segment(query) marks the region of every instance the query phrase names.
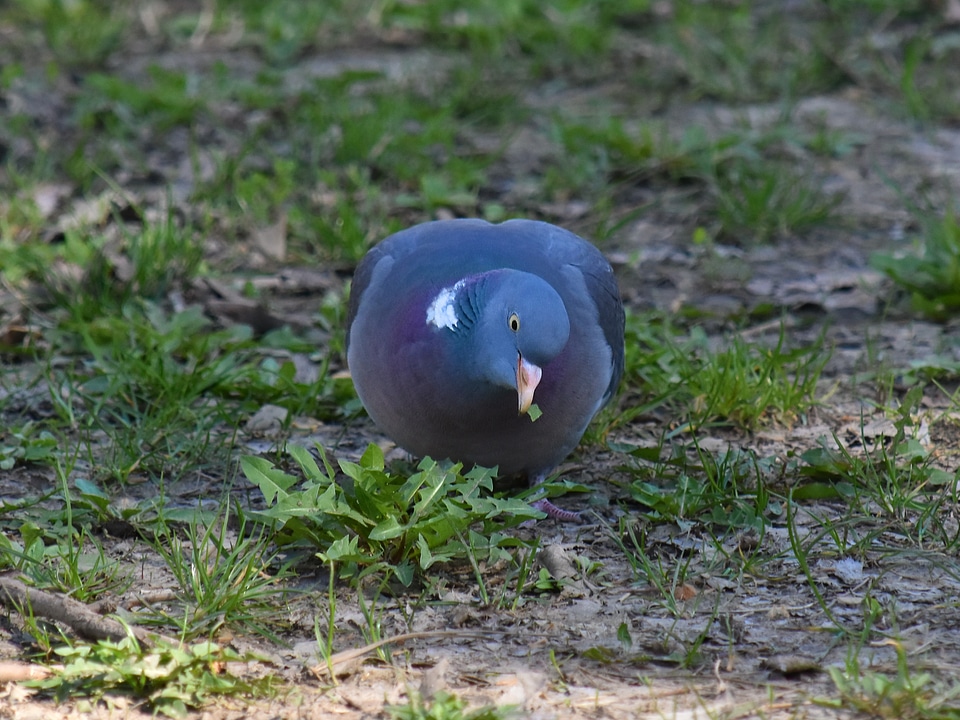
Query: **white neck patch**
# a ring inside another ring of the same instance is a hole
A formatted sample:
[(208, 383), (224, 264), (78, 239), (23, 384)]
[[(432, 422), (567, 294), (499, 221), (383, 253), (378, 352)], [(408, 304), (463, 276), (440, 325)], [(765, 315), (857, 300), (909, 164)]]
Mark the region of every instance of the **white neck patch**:
[(426, 319), (427, 323), (441, 329), (455, 329), (459, 322), (456, 311), (455, 302), (457, 293), (465, 283), (461, 280), (452, 286), (442, 289), (427, 308)]

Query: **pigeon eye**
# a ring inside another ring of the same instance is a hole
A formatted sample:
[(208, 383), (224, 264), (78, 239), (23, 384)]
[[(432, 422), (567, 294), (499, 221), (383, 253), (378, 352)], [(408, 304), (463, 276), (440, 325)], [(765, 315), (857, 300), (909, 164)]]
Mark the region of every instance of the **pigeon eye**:
[(509, 316), (508, 323), (510, 328), (513, 332), (517, 332), (520, 327), (520, 321), (519, 317), (517, 313), (513, 313)]

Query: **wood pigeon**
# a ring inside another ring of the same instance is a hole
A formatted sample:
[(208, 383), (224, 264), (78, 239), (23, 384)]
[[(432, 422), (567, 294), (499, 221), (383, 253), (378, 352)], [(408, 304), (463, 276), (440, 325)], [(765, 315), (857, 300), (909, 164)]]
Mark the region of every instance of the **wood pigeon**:
[[(356, 270), (351, 290), (347, 334), (347, 359), (356, 391), (372, 419), (396, 443), (413, 454), (498, 468), (505, 476), (524, 472), (532, 483), (541, 482), (576, 447), (593, 415), (615, 394), (622, 372), (624, 359), (624, 313), (612, 267), (593, 245), (565, 229), (540, 221), (512, 220), (497, 225), (480, 220), (458, 219), (424, 223), (392, 235), (370, 250)], [(550, 516), (563, 520), (578, 520), (579, 514), (561, 510), (545, 499), (534, 504)]]

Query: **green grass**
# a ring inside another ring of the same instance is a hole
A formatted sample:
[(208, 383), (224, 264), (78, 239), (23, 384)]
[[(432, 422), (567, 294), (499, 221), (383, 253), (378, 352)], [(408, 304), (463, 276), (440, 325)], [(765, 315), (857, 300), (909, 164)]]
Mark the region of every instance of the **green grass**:
[(751, 245), (785, 237), (795, 236), (809, 229), (824, 225), (834, 219), (834, 211), (841, 198), (825, 195), (820, 188), (818, 179), (795, 168), (793, 163), (772, 161), (762, 162), (740, 162), (732, 163), (715, 173), (710, 183), (720, 235), (738, 245)]
[(944, 215), (940, 215), (929, 209), (915, 210), (922, 233), (915, 240), (913, 251), (892, 253), (878, 252), (871, 257), (871, 264), (891, 278), (897, 286), (908, 293), (915, 308), (924, 314), (941, 321), (951, 318), (960, 306), (960, 225), (951, 206)]
[(710, 526), (763, 531), (765, 524), (764, 516), (770, 511), (777, 513), (776, 504), (770, 506), (769, 492), (763, 485), (762, 466), (771, 464), (771, 459), (759, 459), (748, 453), (731, 450), (721, 455), (706, 452), (694, 442), (693, 447), (673, 446), (671, 457), (663, 458), (664, 446), (629, 449), (631, 482), (626, 488), (630, 498), (645, 510), (644, 517), (651, 521), (680, 523), (697, 520)]
[[(776, 458), (759, 458), (752, 454), (731, 449), (724, 453), (707, 453), (694, 441), (689, 448), (675, 443), (670, 449), (662, 445), (645, 448), (619, 448), (628, 453), (626, 494), (637, 511), (622, 519), (610, 536), (621, 549), (638, 582), (655, 590), (655, 602), (674, 618), (683, 617), (689, 610), (690, 600), (697, 606), (704, 600), (695, 588), (705, 578), (717, 578), (736, 587), (749, 586), (756, 578), (766, 576), (777, 558), (764, 543), (768, 529), (783, 520), (785, 499), (769, 488), (770, 478), (781, 472)], [(706, 636), (694, 639), (683, 653), (671, 655), (670, 660), (686, 667), (700, 664), (699, 649)], [(658, 528), (664, 525), (677, 529), (676, 547), (664, 542)]]
[[(237, 431), (236, 413), (251, 414), (267, 401), (284, 406), (294, 413), (308, 413), (318, 418), (342, 415), (354, 396), (349, 384), (332, 378), (323, 363), (315, 380), (299, 380), (290, 354), (315, 348), (280, 331), (255, 342), (244, 325), (218, 330), (196, 307), (173, 314), (137, 297), (121, 301), (121, 307), (114, 310), (117, 298), (88, 298), (89, 305), (75, 303), (60, 329), (61, 347), (93, 359), (91, 363), (49, 368), (46, 383), (63, 391), (49, 396), (58, 420), (48, 429), (71, 433), (80, 441), (80, 453), (97, 471), (97, 478), (126, 483), (131, 476), (172, 479), (226, 462)], [(37, 434), (36, 426), (28, 425), (12, 438), (6, 456), (42, 460), (50, 435)], [(333, 318), (339, 317), (339, 307), (330, 308)], [(108, 305), (108, 312), (94, 312)], [(99, 316), (83, 321), (88, 314)]]
[(826, 38), (831, 35), (829, 24), (819, 17), (811, 17), (812, 22), (798, 26), (772, 8), (757, 9), (745, 1), (722, 5), (680, 2), (673, 22), (665, 23), (661, 31), (676, 56), (675, 72), (679, 80), (688, 84), (696, 96), (735, 102), (774, 100), (800, 93), (810, 94), (830, 90), (843, 83), (844, 78), (830, 58)]
[(129, 14), (109, 3), (92, 0), (80, 0), (76, 2), (62, 2), (58, 0), (16, 0), (9, 11), (14, 19), (28, 28), (39, 30), (47, 47), (59, 61), (77, 65), (81, 67), (96, 67), (102, 65), (114, 51), (120, 47), (123, 35), (131, 19)]
[[(257, 535), (249, 531), (247, 515), (239, 511), (235, 513), (223, 512), (204, 528), (195, 521), (188, 525), (182, 539), (178, 530), (163, 527), (153, 536), (152, 547), (170, 570), (179, 592), (180, 602), (172, 607), (155, 609), (153, 624), (176, 628), (178, 637), (185, 639), (214, 638), (225, 629), (262, 635), (272, 640), (277, 640), (271, 627), (279, 625), (285, 616), (283, 581), (291, 576), (289, 566), (281, 562), (273, 545), (273, 536), (261, 529)], [(236, 517), (235, 528), (230, 527)]]
[(931, 674), (917, 667), (900, 640), (887, 640), (883, 644), (894, 647), (896, 654), (896, 673), (888, 673), (862, 668), (856, 654), (851, 655), (845, 667), (829, 667), (830, 675), (839, 693), (839, 699), (820, 699), (818, 703), (828, 707), (850, 709), (878, 718), (908, 718), (918, 720), (956, 718), (958, 713), (956, 703), (960, 688), (955, 682), (936, 681)]
[(936, 453), (919, 441), (917, 415), (923, 395), (922, 386), (915, 386), (905, 396), (898, 407), (890, 411), (894, 432), (893, 437), (874, 440), (862, 436), (861, 440), (868, 453), (854, 454), (835, 438), (832, 443), (825, 439), (821, 447), (808, 450), (801, 454), (802, 466), (798, 471), (814, 482), (794, 491), (794, 497), (840, 497), (849, 510), (849, 519), (872, 517), (872, 523), (861, 524), (861, 531), (872, 524), (875, 528), (852, 543), (840, 539), (840, 534), (830, 531), (839, 551), (864, 550), (881, 535), (891, 533), (911, 539), (917, 546), (950, 553), (955, 550), (960, 539), (948, 523), (944, 523), (945, 511), (956, 499), (955, 485), (957, 472), (938, 467)]
[(630, 406), (616, 422), (629, 422), (632, 417), (659, 405), (669, 408), (680, 420), (674, 433), (698, 429), (711, 424), (732, 424), (748, 430), (771, 425), (791, 425), (804, 417), (805, 413), (817, 404), (817, 384), (830, 353), (820, 344), (792, 349), (786, 347), (787, 332), (783, 326), (773, 346), (748, 343), (737, 337), (725, 344), (712, 344), (706, 334), (696, 328), (686, 338), (656, 316), (632, 315), (628, 317), (626, 371), (629, 384), (641, 392), (640, 398), (630, 399)]
[[(238, 677), (224, 670), (227, 662), (244, 662), (259, 659), (209, 640), (226, 630), (260, 633), (276, 640), (272, 629), (285, 615), (283, 600), (287, 592), (278, 585), (287, 577), (287, 568), (278, 563), (269, 535), (248, 535), (242, 513), (236, 530), (227, 530), (232, 518), (228, 511), (214, 516), (190, 510), (183, 537), (174, 513), (155, 515), (134, 512), (127, 515), (144, 533), (153, 535), (152, 547), (171, 572), (178, 601), (148, 605), (140, 611), (122, 615), (124, 624), (152, 626), (162, 633), (173, 629), (179, 640), (158, 639), (148, 647), (131, 634), (119, 641), (81, 641), (52, 624), (33, 617), (30, 607), (22, 608), (25, 631), (34, 637), (35, 649), (56, 662), (50, 678), (33, 682), (32, 687), (51, 693), (60, 702), (78, 698), (114, 702), (121, 694), (146, 703), (152, 710), (172, 717), (183, 717), (189, 708), (203, 707), (218, 695), (264, 696), (274, 694), (279, 684), (270, 676), (260, 678)], [(27, 519), (19, 525), (20, 543), (0, 534), (0, 561), (15, 568), (29, 588), (58, 592), (82, 602), (120, 597), (135, 585), (135, 568), (106, 554), (96, 528), (100, 520), (120, 518), (108, 495), (79, 478), (72, 490), (60, 468), (62, 510), (51, 511), (27, 507)]]
[(432, 699), (425, 699), (417, 692), (411, 692), (406, 704), (387, 706), (386, 711), (391, 720), (504, 720), (520, 716), (520, 709), (509, 706), (499, 707), (492, 704), (473, 709), (468, 709), (468, 703), (454, 694), (441, 690)]
[(807, 158), (813, 153), (834, 155), (845, 152), (849, 139), (797, 126), (786, 115), (770, 127), (753, 128), (745, 120), (743, 126), (711, 138), (701, 126), (688, 126), (679, 136), (661, 123), (649, 122), (628, 128), (620, 117), (591, 118), (586, 120), (556, 116), (551, 126), (551, 136), (558, 148), (557, 156), (545, 175), (545, 189), (555, 199), (583, 196), (592, 198), (598, 209), (609, 206), (638, 186), (668, 187), (682, 184), (695, 190), (703, 205), (698, 222), (713, 229), (711, 233), (737, 245), (749, 246), (791, 236), (832, 223), (840, 197), (823, 192)]

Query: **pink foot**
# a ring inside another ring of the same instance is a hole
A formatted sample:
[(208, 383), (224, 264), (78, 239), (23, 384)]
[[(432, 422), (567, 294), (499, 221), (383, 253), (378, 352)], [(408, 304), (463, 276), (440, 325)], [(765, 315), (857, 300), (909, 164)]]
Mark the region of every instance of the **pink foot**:
[(582, 522), (582, 517), (581, 513), (561, 509), (545, 498), (531, 503), (531, 507), (545, 513), (548, 517), (563, 522)]

